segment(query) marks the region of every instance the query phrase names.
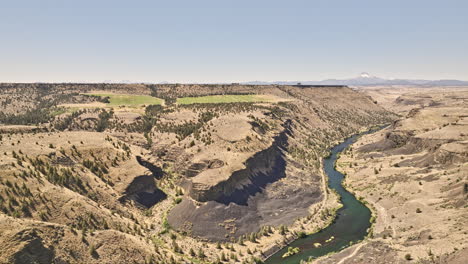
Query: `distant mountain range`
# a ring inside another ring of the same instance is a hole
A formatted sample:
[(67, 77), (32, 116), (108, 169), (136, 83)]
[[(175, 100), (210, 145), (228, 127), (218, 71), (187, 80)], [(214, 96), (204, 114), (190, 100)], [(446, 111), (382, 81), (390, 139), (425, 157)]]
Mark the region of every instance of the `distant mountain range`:
[(261, 81), (245, 82), (242, 84), (272, 84), (291, 85), (295, 85), (299, 83), (303, 85), (338, 85), (359, 86), (396, 85), (428, 86), (468, 86), (468, 81), (452, 80), (431, 80), (409, 79), (385, 79), (370, 75), (369, 73), (363, 72), (361, 75), (355, 78), (347, 79), (330, 79), (319, 81), (291, 81), (263, 82)]
[[(447, 79), (441, 80), (404, 79), (386, 79), (373, 76), (366, 72), (362, 72), (357, 78), (343, 79), (328, 79), (320, 81), (273, 81), (269, 82), (263, 81), (258, 81), (240, 82), (240, 84), (259, 85), (270, 85), (274, 84), (283, 85), (296, 85), (299, 83), (303, 85), (336, 85), (359, 86), (390, 86), (394, 85), (421, 86), (426, 86), (430, 87), (435, 86), (468, 86), (468, 81), (454, 80)], [(164, 81), (155, 83), (153, 82), (149, 82), (125, 80), (118, 81), (112, 80), (105, 80), (104, 83), (110, 83), (133, 84), (139, 83), (146, 84), (170, 84), (171, 82)], [(231, 84), (226, 82), (220, 82), (212, 84)], [(192, 82), (195, 84), (198, 82)], [(198, 84), (204, 84), (203, 82)]]

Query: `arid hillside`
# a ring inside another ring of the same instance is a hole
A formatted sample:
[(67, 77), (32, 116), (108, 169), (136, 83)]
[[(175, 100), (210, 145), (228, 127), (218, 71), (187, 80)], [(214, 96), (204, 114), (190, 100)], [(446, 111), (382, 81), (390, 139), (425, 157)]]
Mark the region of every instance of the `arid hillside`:
[[(338, 161), (337, 167), (346, 174), (346, 186), (371, 207), (375, 216), (371, 236), (364, 242), (317, 262), (322, 263), (465, 263), (468, 258), (468, 209), (468, 89), (417, 88), (405, 90), (397, 95), (393, 89), (378, 89), (369, 91), (373, 96), (387, 107), (399, 112), (403, 117), (379, 132), (364, 136), (355, 142)], [(386, 102), (382, 98), (395, 98)]]
[[(85, 84), (1, 84), (0, 100), (2, 110), (0, 117), (0, 263), (252, 263), (260, 260), (303, 232), (315, 231), (331, 222), (338, 203), (335, 195), (327, 191), (321, 168), (321, 158), (327, 155), (329, 148), (346, 137), (374, 126), (394, 122), (396, 115), (384, 109), (368, 96), (345, 87), (255, 86), (231, 85), (143, 85)], [(205, 95), (221, 95), (198, 100), (206, 103), (189, 103), (193, 98)], [(179, 104), (178, 99), (188, 96), (187, 103)]]

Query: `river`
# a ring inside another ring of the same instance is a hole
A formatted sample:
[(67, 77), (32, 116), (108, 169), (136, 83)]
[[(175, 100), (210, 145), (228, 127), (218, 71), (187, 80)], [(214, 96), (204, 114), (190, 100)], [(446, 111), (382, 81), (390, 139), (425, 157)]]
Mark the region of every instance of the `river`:
[[(328, 177), (328, 186), (339, 194), (343, 205), (337, 212), (337, 215), (333, 223), (321, 231), (296, 240), (274, 254), (265, 261), (265, 264), (293, 264), (300, 263), (301, 260), (307, 260), (311, 257), (315, 258), (326, 255), (331, 252), (337, 252), (365, 238), (368, 232), (370, 225), (371, 211), (342, 186), (342, 182), (344, 175), (336, 170), (334, 166), (340, 152), (353, 143), (359, 135), (372, 133), (378, 130), (378, 129), (355, 135), (347, 139), (342, 143), (332, 148), (330, 156), (324, 160), (324, 171)], [(288, 251), (288, 247), (296, 247), (300, 249), (299, 253), (285, 258), (281, 257)], [(314, 247), (315, 243), (320, 243), (322, 246)]]

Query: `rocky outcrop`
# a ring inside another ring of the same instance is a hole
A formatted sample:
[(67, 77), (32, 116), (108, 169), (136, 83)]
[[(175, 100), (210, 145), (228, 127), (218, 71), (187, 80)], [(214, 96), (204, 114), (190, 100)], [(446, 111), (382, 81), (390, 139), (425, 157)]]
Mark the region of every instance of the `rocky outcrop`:
[(168, 196), (156, 186), (155, 177), (148, 175), (142, 175), (144, 176), (139, 176), (135, 178), (125, 191), (124, 195), (119, 199), (122, 203), (123, 202), (130, 200), (137, 202), (137, 204), (147, 208), (151, 207), (160, 201), (166, 198)]
[(454, 143), (449, 143), (442, 146), (434, 153), (434, 161), (440, 164), (458, 164), (463, 163), (468, 161), (468, 142), (452, 142)]
[(119, 200), (123, 202), (130, 200), (134, 201), (140, 206), (147, 208), (149, 208), (167, 197), (165, 193), (156, 186), (156, 179), (160, 179), (163, 177), (163, 173), (162, 169), (139, 156), (136, 157), (139, 164), (147, 168), (152, 174), (150, 175), (144, 175), (136, 177), (133, 180), (127, 187), (123, 195)]
[(224, 166), (224, 162), (223, 161), (218, 159), (213, 159), (215, 160), (204, 160), (200, 162), (192, 163), (187, 169), (185, 173), (186, 178), (187, 177), (193, 177), (199, 174), (203, 171), (209, 169), (213, 169), (220, 168)]
[(136, 158), (138, 162), (141, 166), (145, 167), (149, 170), (150, 170), (153, 175), (156, 179), (160, 179), (162, 178), (164, 174), (163, 170), (159, 167), (144, 159), (140, 156), (136, 156)]
[(392, 154), (407, 154), (419, 152), (424, 151), (424, 150), (433, 152), (437, 150), (442, 145), (450, 142), (450, 140), (448, 139), (426, 138), (418, 137), (414, 131), (397, 130), (393, 130), (393, 128), (390, 128), (385, 135), (385, 138), (377, 142), (365, 145), (359, 148), (359, 152), (364, 153), (375, 151), (384, 152)]
[[(210, 186), (200, 183), (192, 183), (189, 189), (190, 196), (194, 199), (201, 202), (214, 201), (220, 202), (226, 204), (233, 202), (239, 204), (246, 204), (249, 197), (259, 192), (268, 184), (285, 177), (285, 169), (286, 163), (283, 154), (283, 150), (287, 147), (291, 121), (289, 119), (284, 125), (284, 130), (274, 138), (272, 145), (268, 148), (259, 152), (245, 162), (246, 168), (235, 172), (226, 180)], [(207, 163), (197, 163), (191, 166), (199, 169), (208, 167)], [(190, 174), (197, 170), (191, 169)]]

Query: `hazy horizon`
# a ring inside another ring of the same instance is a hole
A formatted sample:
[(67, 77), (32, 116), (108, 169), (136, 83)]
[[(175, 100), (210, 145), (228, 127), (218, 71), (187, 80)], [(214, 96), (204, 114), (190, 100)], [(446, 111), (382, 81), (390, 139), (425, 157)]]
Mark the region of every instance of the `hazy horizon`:
[[(19, 81), (0, 81), (0, 83), (81, 83), (98, 84), (103, 83), (114, 84), (112, 83), (121, 84), (221, 84), (244, 83), (252, 83), (256, 82), (263, 83), (268, 83), (275, 84), (273, 83), (292, 82), (318, 82), (332, 80), (337, 80), (339, 81), (357, 78), (359, 77), (359, 74), (355, 76), (351, 76), (344, 78), (331, 78), (316, 80), (252, 80), (230, 81), (209, 81), (205, 82), (187, 81), (178, 82), (178, 81), (171, 82), (162, 80), (163, 81), (151, 81), (129, 80), (113, 80), (91, 81), (82, 80), (76, 81), (73, 80), (69, 81), (27, 81), (23, 82)], [(459, 81), (468, 82), (468, 79), (422, 79), (410, 78), (406, 79), (400, 78), (382, 78), (388, 80), (413, 80), (436, 81), (440, 81), (455, 80)], [(381, 76), (373, 76), (371, 77), (381, 78)]]
[(419, 79), (436, 80), (447, 79), (468, 80), (468, 36), (465, 31), (468, 26), (468, 1), (395, 1), (383, 3), (369, 0), (349, 1), (241, 1), (232, 2), (218, 1), (131, 1), (30, 1), (3, 2), (0, 31), (4, 39), (0, 45), (3, 51), (0, 57), (0, 82), (82, 82), (101, 83), (107, 80), (154, 83), (162, 82), (179, 83), (219, 83), (261, 81), (313, 81), (354, 78), (364, 71), (378, 77), (389, 79)]

